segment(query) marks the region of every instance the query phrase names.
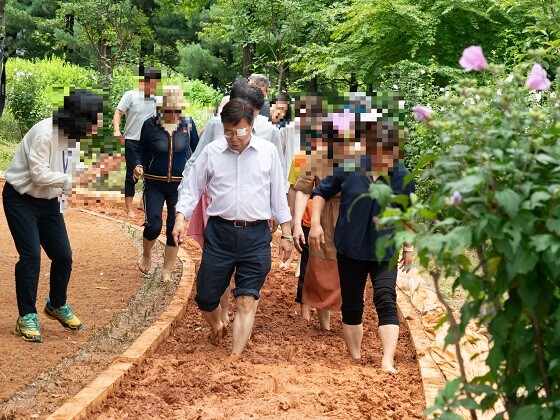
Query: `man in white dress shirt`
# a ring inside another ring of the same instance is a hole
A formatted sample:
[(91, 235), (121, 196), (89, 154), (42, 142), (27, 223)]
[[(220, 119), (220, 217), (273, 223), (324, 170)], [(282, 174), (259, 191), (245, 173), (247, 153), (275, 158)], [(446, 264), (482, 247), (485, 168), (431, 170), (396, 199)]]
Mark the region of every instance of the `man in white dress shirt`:
[[(282, 168), (285, 175), (287, 172), (282, 146), (280, 140), (279, 130), (265, 117), (257, 113), (264, 102), (265, 98), (261, 90), (256, 87), (238, 84), (234, 85), (230, 93), (230, 99), (239, 98), (250, 102), (253, 107), (257, 109), (255, 118), (253, 121), (253, 131), (255, 135), (271, 142), (276, 148), (282, 163)], [(192, 167), (204, 148), (213, 141), (219, 138), (223, 137), (223, 127), (219, 116), (211, 119), (202, 132), (196, 149), (187, 162), (183, 174), (183, 180), (179, 190), (183, 184), (187, 182), (189, 173)]]
[(233, 342), (232, 353), (237, 356), (242, 353), (251, 335), (255, 316), (254, 303), (260, 296), (260, 290), (271, 267), (271, 235), (267, 221), (273, 218), (281, 225), (282, 233), (279, 249), (280, 256), (284, 262), (291, 256), (292, 242), (290, 223), (291, 217), (285, 193), (281, 163), (275, 148), (271, 143), (253, 135), (254, 110), (248, 102), (237, 98), (224, 105), (221, 115), (225, 136), (214, 141), (204, 148), (195, 163), (179, 197), (176, 207), (176, 218), (173, 235), (178, 245), (183, 241), (186, 234), (184, 220), (190, 218), (206, 186), (212, 200), (206, 212), (210, 217), (204, 233), (204, 245), (201, 263), (197, 277), (197, 291), (195, 300), (211, 329), (210, 340), (217, 344), (226, 331), (221, 318), (220, 298), (228, 286), (235, 270), (235, 283), (234, 296), (236, 300), (237, 312), (233, 325)]

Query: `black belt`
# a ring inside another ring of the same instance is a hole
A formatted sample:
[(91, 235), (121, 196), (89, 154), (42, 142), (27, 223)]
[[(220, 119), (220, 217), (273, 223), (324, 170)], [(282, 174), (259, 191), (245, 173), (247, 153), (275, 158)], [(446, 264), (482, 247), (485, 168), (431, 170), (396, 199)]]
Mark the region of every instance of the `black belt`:
[(240, 220), (229, 220), (216, 216), (215, 218), (221, 222), (231, 225), (238, 228), (253, 227), (261, 224), (267, 222), (267, 220), (248, 221)]

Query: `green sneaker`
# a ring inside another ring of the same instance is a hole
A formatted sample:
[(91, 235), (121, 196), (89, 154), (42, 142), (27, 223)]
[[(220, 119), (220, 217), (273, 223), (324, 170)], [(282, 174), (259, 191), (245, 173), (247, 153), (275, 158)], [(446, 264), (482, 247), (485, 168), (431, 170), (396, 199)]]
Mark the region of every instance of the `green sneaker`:
[(46, 297), (46, 304), (44, 310), (44, 312), (49, 318), (57, 320), (67, 329), (72, 330), (78, 330), (82, 329), (82, 324), (79, 319), (75, 316), (70, 307), (68, 303), (58, 308), (50, 308), (50, 299)]
[(14, 333), (22, 338), (23, 340), (31, 342), (41, 342), (42, 340), (38, 321), (37, 314), (33, 313), (29, 313), (21, 317), (18, 317)]

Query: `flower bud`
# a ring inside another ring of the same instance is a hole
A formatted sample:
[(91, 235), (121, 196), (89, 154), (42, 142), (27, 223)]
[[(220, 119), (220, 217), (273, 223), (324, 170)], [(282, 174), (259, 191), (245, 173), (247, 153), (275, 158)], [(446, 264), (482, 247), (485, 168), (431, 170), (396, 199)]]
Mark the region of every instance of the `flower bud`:
[(460, 192), (458, 191), (454, 191), (450, 198), (450, 204), (453, 206), (458, 206), (462, 201), (462, 196)]

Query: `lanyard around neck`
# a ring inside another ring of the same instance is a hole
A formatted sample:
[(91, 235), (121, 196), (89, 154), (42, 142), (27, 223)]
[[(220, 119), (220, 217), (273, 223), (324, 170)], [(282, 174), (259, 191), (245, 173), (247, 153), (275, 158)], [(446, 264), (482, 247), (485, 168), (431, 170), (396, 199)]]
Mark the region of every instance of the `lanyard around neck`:
[(63, 170), (65, 174), (67, 173), (68, 165), (69, 158), (71, 154), (71, 151), (69, 151), (68, 150), (67, 155), (65, 151), (62, 151), (62, 160)]

